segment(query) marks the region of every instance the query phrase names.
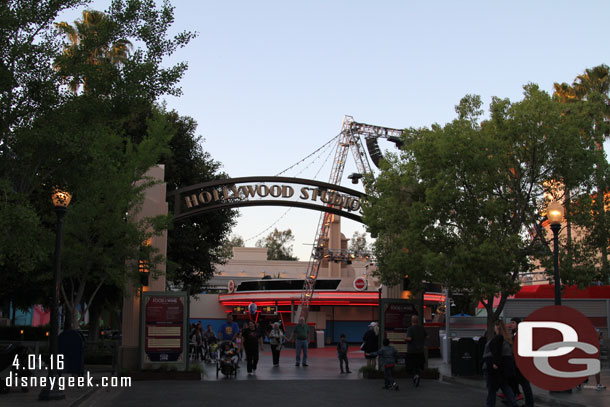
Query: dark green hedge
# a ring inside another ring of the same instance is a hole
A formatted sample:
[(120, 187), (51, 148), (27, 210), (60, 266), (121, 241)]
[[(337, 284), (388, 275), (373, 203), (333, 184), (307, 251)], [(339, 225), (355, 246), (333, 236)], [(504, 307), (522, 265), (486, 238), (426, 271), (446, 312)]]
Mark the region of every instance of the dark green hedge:
[[(48, 325), (45, 326), (34, 327), (28, 326), (22, 326), (0, 327), (0, 340), (9, 341), (45, 341), (49, 339), (45, 334), (51, 330)], [(20, 332), (23, 331), (23, 334)]]

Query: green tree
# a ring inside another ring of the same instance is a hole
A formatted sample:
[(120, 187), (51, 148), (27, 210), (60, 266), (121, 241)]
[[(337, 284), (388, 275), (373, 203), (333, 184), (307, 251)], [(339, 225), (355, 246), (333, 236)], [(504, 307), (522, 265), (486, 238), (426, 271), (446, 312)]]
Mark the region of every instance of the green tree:
[[(547, 181), (552, 180), (554, 157), (580, 127), (579, 116), (566, 116), (562, 105), (533, 85), (527, 85), (522, 101), (512, 103), (508, 100), (494, 98), (490, 106), (490, 120), (482, 121), (482, 104), (478, 96), (466, 96), (456, 108), (458, 118), (444, 126), (434, 125), (430, 128), (406, 130), (404, 136), (405, 146), (399, 156), (390, 156), (373, 186), (373, 193), (369, 202), (364, 208), (364, 219), (372, 234), (377, 237), (374, 247), (383, 284), (397, 284), (408, 274), (411, 290), (422, 291), (425, 280), (439, 282), (481, 300), (487, 309), (489, 333), (494, 319), (498, 318), (509, 295), (515, 293), (519, 286), (519, 276), (532, 270), (535, 257), (541, 252), (548, 252), (548, 245), (541, 225), (545, 196), (549, 191)], [(571, 153), (585, 155), (591, 150), (572, 143)], [(500, 304), (494, 311), (493, 298), (500, 294)], [(577, 174), (572, 174), (573, 179), (580, 179)]]
[(255, 245), (257, 247), (263, 247), (267, 248), (267, 256), (268, 260), (298, 260), (298, 258), (293, 255), (293, 248), (291, 243), (294, 241), (294, 237), (290, 228), (281, 232), (275, 228), (266, 238), (257, 241)]
[(132, 45), (128, 39), (113, 38), (117, 32), (115, 24), (104, 12), (93, 10), (83, 10), (82, 19), (74, 21), (74, 27), (67, 22), (55, 23), (56, 28), (68, 39), (69, 43), (64, 45), (64, 53), (56, 58), (54, 66), (62, 77), (66, 79), (71, 90), (76, 93), (82, 83), (85, 92), (90, 91), (91, 85), (87, 84), (89, 77), (107, 77), (107, 75), (99, 75), (105, 71), (112, 70), (118, 71), (117, 65), (123, 64), (127, 61)]
[[(582, 75), (578, 75), (572, 85), (555, 83), (555, 97), (565, 104), (566, 114), (583, 116), (589, 119), (588, 127), (583, 127), (580, 132), (574, 134), (574, 141), (578, 142), (584, 137), (595, 143), (597, 153), (593, 158), (593, 181), (594, 191), (590, 186), (584, 190), (565, 177), (557, 177), (562, 184), (563, 196), (559, 198), (564, 202), (567, 214), (567, 235), (565, 241), (566, 251), (562, 264), (562, 274), (566, 274), (566, 280), (581, 285), (586, 285), (594, 278), (606, 282), (610, 276), (610, 267), (608, 259), (608, 248), (610, 244), (610, 216), (606, 209), (608, 202), (607, 196), (610, 189), (610, 184), (608, 164), (603, 145), (610, 134), (610, 69), (606, 64), (585, 70)], [(579, 229), (578, 238), (574, 238), (572, 231), (573, 224)]]
[(233, 236), (225, 240), (222, 247), (223, 255), (224, 258), (229, 259), (233, 257), (233, 247), (245, 247), (245, 242), (242, 236)]
[[(42, 192), (51, 175), (44, 161), (57, 159), (52, 143), (41, 135), (32, 125), (60, 106), (64, 99), (57, 75), (52, 65), (54, 59), (61, 51), (52, 29), (52, 23), (57, 14), (88, 2), (77, 0), (11, 0), (0, 3), (0, 99), (0, 229), (4, 238), (0, 238), (0, 279), (3, 283), (0, 289), (0, 297), (6, 304), (10, 299), (16, 307), (24, 308), (34, 303), (47, 303), (52, 251), (53, 244), (52, 233), (53, 224), (50, 215), (49, 195)], [(47, 210), (41, 210), (41, 205), (47, 205)]]
[[(62, 50), (59, 32), (52, 30), (52, 22), (60, 10), (83, 3), (74, 1), (12, 2), (0, 7), (3, 19), (2, 62), (0, 73), (7, 81), (2, 81), (0, 164), (2, 178), (11, 189), (18, 207), (28, 203), (39, 219), (28, 224), (53, 231), (55, 217), (48, 199), (55, 184), (66, 186), (74, 196), (65, 221), (65, 240), (62, 272), (65, 277), (62, 292), (66, 308), (74, 310), (79, 306), (90, 307), (101, 287), (107, 283), (121, 290), (130, 276), (137, 277), (137, 269), (129, 259), (147, 258), (153, 266), (160, 257), (142, 245), (152, 234), (167, 226), (167, 219), (147, 219), (138, 223), (128, 221), (141, 201), (141, 192), (148, 184), (135, 185), (149, 167), (168, 154), (172, 128), (168, 119), (151, 108), (161, 94), (180, 94), (178, 83), (186, 68), (186, 63), (165, 67), (163, 59), (187, 43), (194, 35), (185, 31), (170, 38), (167, 33), (173, 20), (173, 7), (165, 2), (159, 9), (153, 1), (112, 1), (101, 28), (88, 32), (92, 38), (98, 31), (112, 45), (122, 38), (139, 46), (123, 58), (120, 66), (106, 56), (93, 60), (81, 56), (93, 54), (101, 46), (98, 40), (83, 37), (78, 43), (78, 52), (72, 56)], [(86, 92), (75, 93), (62, 86), (66, 66), (86, 80)], [(51, 250), (46, 250), (47, 257), (36, 265), (36, 271), (48, 276), (51, 272)], [(29, 51), (37, 58), (21, 57)]]
[[(174, 224), (168, 235), (168, 281), (192, 294), (199, 294), (216, 271), (216, 265), (225, 263), (233, 254), (225, 248), (227, 237), (235, 223), (236, 210), (219, 210)], [(179, 116), (176, 112), (165, 113), (171, 127), (173, 136), (170, 142), (171, 153), (164, 161), (166, 165), (166, 179), (168, 192), (184, 187), (216, 179), (228, 178), (226, 174), (220, 172), (220, 163), (214, 161), (202, 147), (203, 139), (196, 135), (197, 124), (192, 118)]]

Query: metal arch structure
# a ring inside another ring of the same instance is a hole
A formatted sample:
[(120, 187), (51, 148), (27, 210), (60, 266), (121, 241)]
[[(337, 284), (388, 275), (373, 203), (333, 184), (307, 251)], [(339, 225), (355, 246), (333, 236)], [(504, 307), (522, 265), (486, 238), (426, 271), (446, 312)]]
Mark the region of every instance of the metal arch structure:
[[(210, 211), (222, 209), (257, 206), (288, 206), (320, 211), (345, 217), (362, 223), (361, 212), (361, 200), (366, 199), (366, 195), (359, 191), (324, 182), (300, 178), (284, 177), (253, 176), (229, 179), (220, 179), (185, 187), (168, 193), (167, 198), (172, 208), (174, 216), (174, 221), (179, 222)], [(295, 186), (300, 186), (299, 195), (295, 197)]]
[[(320, 217), (297, 313), (297, 320), (301, 317), (307, 318), (322, 259), (331, 254), (329, 248), (324, 247), (324, 240), (329, 233), (331, 217), (337, 215), (363, 223), (360, 213), (362, 200), (366, 199), (366, 194), (358, 191), (340, 186), (349, 150), (352, 154), (360, 175), (372, 175), (373, 171), (369, 160), (369, 156), (375, 166), (379, 167), (379, 162), (383, 158), (377, 142), (379, 138), (385, 138), (400, 147), (402, 130), (355, 122), (352, 116), (345, 116), (337, 142), (331, 173), (327, 183), (307, 179), (286, 177), (247, 177), (217, 180), (185, 187), (167, 193), (167, 200), (174, 214), (174, 221), (178, 222), (213, 210), (254, 206), (286, 206), (317, 210), (323, 212)], [(292, 185), (307, 185), (300, 190), (303, 196), (303, 188), (312, 195), (300, 200), (287, 200), (293, 196), (294, 190)], [(320, 198), (321, 205), (313, 202)], [(266, 183), (273, 183), (270, 187)]]
[[(334, 185), (334, 189), (339, 188), (344, 171), (348, 150), (352, 152), (358, 171), (363, 175), (372, 175), (373, 171), (363, 145), (363, 138), (366, 143), (369, 155), (374, 164), (378, 167), (382, 156), (377, 142), (378, 138), (385, 138), (395, 143), (399, 148), (402, 144), (401, 139), (402, 130), (355, 122), (352, 116), (346, 116), (344, 118), (334, 157), (332, 168), (328, 183)], [(317, 229), (317, 233), (313, 244), (313, 248), (305, 278), (296, 318), (298, 322), (302, 316), (306, 321), (322, 261), (328, 249), (324, 245), (324, 240), (329, 233), (332, 213), (328, 211), (321, 214)]]

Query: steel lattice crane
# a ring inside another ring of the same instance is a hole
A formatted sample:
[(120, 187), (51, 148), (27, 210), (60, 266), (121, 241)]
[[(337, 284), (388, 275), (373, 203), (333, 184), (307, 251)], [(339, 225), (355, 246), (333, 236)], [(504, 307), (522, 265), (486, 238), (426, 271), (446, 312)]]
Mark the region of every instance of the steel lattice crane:
[[(348, 177), (354, 184), (365, 175), (372, 175), (373, 173), (369, 158), (369, 156), (377, 168), (382, 157), (378, 144), (378, 138), (385, 138), (395, 143), (399, 148), (402, 144), (400, 137), (402, 130), (355, 122), (352, 116), (345, 116), (338, 139), (331, 172), (329, 179), (329, 183), (340, 186), (349, 150), (351, 150), (359, 173), (352, 174)], [(317, 228), (317, 232), (314, 240), (312, 252), (307, 269), (297, 314), (296, 321), (303, 317), (306, 321), (315, 289), (315, 285), (323, 258), (328, 252), (329, 248), (324, 246), (324, 240), (328, 236), (331, 222), (334, 215), (325, 212), (321, 214)], [(368, 150), (368, 156), (364, 148), (363, 138)], [(333, 207), (332, 203), (326, 206)]]

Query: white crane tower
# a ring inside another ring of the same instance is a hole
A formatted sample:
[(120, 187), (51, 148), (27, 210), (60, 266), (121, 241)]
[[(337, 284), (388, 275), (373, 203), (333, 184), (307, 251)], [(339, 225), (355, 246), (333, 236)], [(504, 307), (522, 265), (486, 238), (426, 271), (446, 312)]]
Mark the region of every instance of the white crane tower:
[[(377, 168), (382, 157), (378, 144), (378, 138), (384, 138), (395, 143), (399, 148), (402, 144), (401, 139), (402, 130), (355, 122), (352, 116), (345, 116), (337, 142), (331, 173), (328, 183), (340, 186), (343, 175), (348, 154), (350, 149), (359, 172), (347, 176), (355, 184), (365, 175), (373, 175), (369, 157)], [(295, 321), (299, 321), (300, 317), (307, 319), (323, 257), (331, 255), (340, 260), (349, 260), (349, 255), (341, 253), (340, 220), (338, 216), (324, 211), (320, 217), (307, 270)], [(339, 277), (341, 263), (329, 262), (330, 276)], [(365, 150), (364, 144), (366, 144), (368, 155)], [(333, 207), (331, 203), (326, 206)], [(327, 239), (327, 247), (324, 245)]]

